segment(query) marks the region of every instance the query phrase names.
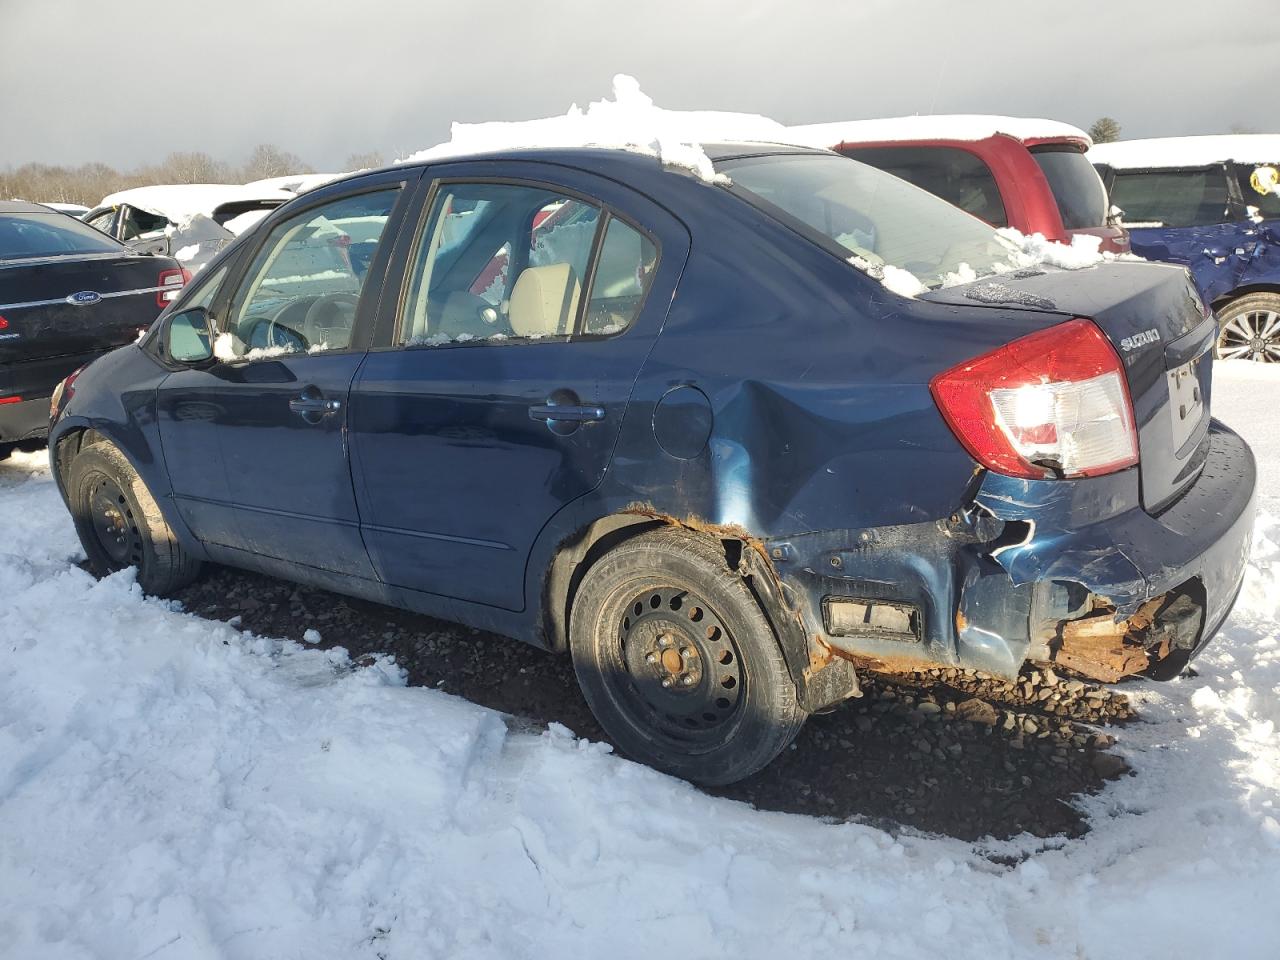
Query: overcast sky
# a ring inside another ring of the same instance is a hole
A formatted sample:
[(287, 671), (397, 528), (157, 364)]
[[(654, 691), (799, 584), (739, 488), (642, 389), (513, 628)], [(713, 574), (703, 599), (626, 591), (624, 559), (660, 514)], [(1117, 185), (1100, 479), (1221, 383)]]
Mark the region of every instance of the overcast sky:
[(1102, 114), (1119, 119), (1126, 137), (1226, 132), (1235, 124), (1280, 133), (1280, 13), (1260, 4), (1222, 5), (1193, 0), (670, 0), (236, 0), (0, 0), (0, 167), (32, 160), (72, 165), (94, 159), (127, 168), (178, 150), (199, 150), (238, 163), (257, 142), (272, 142), (326, 171), (357, 151), (379, 150), (392, 159), (448, 138), (449, 121), (543, 117), (609, 95), (613, 73), (632, 73), (660, 107), (745, 110), (796, 123), (933, 112), (979, 112), (1051, 117), (1086, 126)]

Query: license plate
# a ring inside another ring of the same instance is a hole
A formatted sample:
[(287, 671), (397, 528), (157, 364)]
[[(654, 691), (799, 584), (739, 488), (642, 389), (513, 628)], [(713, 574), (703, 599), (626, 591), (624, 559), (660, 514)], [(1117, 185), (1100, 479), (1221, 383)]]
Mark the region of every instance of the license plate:
[(1204, 396), (1199, 374), (1200, 358), (1167, 372), (1174, 445), (1177, 452), (1192, 438), (1205, 415)]

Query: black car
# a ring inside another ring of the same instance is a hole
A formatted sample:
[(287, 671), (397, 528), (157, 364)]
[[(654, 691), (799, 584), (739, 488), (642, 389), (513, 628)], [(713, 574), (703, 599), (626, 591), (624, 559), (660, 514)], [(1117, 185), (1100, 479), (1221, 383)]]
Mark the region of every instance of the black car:
[(187, 275), (172, 258), (137, 254), (77, 219), (38, 204), (0, 200), (0, 459), (6, 456), (21, 442), (42, 439), (47, 433), (50, 398), (57, 383), (94, 358), (136, 339), (176, 294)]

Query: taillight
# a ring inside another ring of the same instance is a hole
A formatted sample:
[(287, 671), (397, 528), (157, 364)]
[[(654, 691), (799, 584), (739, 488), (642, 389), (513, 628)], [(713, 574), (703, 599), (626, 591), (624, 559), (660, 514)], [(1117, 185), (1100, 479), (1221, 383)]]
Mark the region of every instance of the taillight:
[(76, 380), (85, 368), (87, 364), (76, 369), (56, 385), (50, 401), (50, 419), (53, 420), (57, 418), (61, 410), (74, 394), (74, 385)]
[(1021, 338), (935, 376), (930, 384), (932, 396), (955, 435), (980, 464), (999, 473), (1029, 479), (1089, 476), (1113, 472), (1138, 463), (1138, 447), (1130, 397), (1120, 358), (1100, 330), (1088, 320), (1076, 319)]
[(6, 329), (9, 325), (9, 321), (0, 314), (0, 330)]
[(157, 305), (162, 308), (166, 306), (176, 298), (180, 290), (191, 278), (191, 273), (184, 268), (161, 270), (157, 285), (161, 288), (157, 293)]

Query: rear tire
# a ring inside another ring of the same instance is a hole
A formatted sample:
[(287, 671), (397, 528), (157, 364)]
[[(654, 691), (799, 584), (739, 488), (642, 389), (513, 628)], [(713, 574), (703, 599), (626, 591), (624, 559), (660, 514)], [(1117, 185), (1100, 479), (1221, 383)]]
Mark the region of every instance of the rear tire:
[(616, 744), (631, 757), (675, 776), (710, 785), (730, 784), (762, 769), (792, 741), (807, 718), (777, 641), (757, 601), (740, 576), (727, 568), (721, 545), (671, 528), (641, 535), (616, 547), (593, 565), (582, 580), (570, 614), (569, 639), (577, 678), (593, 714)]
[(68, 470), (67, 495), (76, 529), (94, 574), (101, 577), (130, 566), (137, 567), (137, 581), (147, 594), (164, 596), (192, 582), (200, 572), (201, 562), (191, 557), (178, 541), (142, 480), (129, 462), (117, 448), (107, 442), (98, 442), (83, 448), (75, 455)]
[(1219, 333), (1214, 355), (1219, 359), (1241, 359), (1267, 363), (1280, 362), (1280, 294), (1263, 292), (1245, 295), (1229, 303), (1219, 314)]

